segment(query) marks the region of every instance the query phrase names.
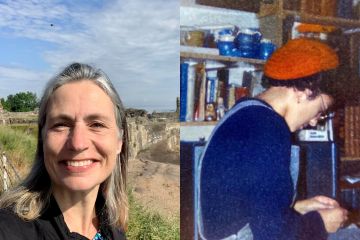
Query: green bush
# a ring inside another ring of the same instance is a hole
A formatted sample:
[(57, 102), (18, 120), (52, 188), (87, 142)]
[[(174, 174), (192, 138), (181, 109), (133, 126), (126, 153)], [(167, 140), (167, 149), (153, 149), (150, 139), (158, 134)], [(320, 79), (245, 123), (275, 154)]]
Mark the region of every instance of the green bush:
[(180, 240), (179, 217), (176, 217), (176, 219), (166, 220), (157, 213), (150, 212), (136, 202), (131, 194), (129, 194), (130, 211), (129, 216), (129, 221), (128, 230), (126, 235), (129, 240)]
[(9, 95), (6, 100), (2, 98), (0, 99), (1, 103), (5, 110), (12, 112), (25, 112), (32, 111), (38, 106), (36, 94), (28, 91), (29, 92), (20, 92), (14, 95)]

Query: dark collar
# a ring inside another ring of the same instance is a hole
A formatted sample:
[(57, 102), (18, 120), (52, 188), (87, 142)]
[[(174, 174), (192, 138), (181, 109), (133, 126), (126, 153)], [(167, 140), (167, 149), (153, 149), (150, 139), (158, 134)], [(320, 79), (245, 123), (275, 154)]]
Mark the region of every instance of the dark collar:
[[(60, 236), (64, 239), (79, 239), (83, 240), (88, 239), (76, 232), (71, 232), (65, 223), (63, 215), (57, 203), (55, 198), (51, 195), (50, 201), (40, 219), (50, 222), (59, 236)], [(99, 219), (99, 228), (102, 235), (105, 239), (113, 239), (113, 235), (111, 227), (109, 226), (109, 222), (108, 217), (105, 206), (105, 201), (103, 197), (99, 195), (95, 205), (96, 213)]]

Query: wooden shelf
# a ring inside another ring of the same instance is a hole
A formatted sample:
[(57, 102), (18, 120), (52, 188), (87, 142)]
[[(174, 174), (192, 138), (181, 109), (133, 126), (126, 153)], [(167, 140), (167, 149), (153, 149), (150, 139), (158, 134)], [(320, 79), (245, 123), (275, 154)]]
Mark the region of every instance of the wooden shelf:
[(204, 121), (200, 122), (180, 122), (180, 126), (215, 126), (217, 123), (217, 121)]
[(296, 11), (290, 10), (282, 10), (277, 11), (276, 8), (272, 8), (266, 12), (264, 11), (263, 13), (259, 13), (258, 16), (260, 18), (277, 15), (283, 18), (290, 17), (294, 17), (294, 20), (300, 22), (317, 24), (328, 25), (346, 28), (360, 28), (360, 20), (354, 19), (349, 19), (327, 16), (322, 16), (304, 13)]
[(341, 18), (326, 16), (320, 16), (302, 13), (295, 11), (285, 10), (284, 12), (285, 16), (294, 16), (295, 20), (303, 22), (319, 24), (336, 26), (346, 28), (360, 28), (360, 21), (355, 19), (349, 19)]
[(340, 157), (340, 160), (343, 161), (360, 161), (360, 156), (358, 157)]
[(243, 62), (251, 64), (260, 65), (264, 65), (266, 61), (265, 60), (248, 58), (233, 57), (218, 55), (207, 53), (201, 53), (189, 52), (181, 51), (180, 53), (180, 57), (183, 58), (188, 59), (207, 60), (212, 60), (222, 62), (228, 62), (232, 63), (239, 62)]

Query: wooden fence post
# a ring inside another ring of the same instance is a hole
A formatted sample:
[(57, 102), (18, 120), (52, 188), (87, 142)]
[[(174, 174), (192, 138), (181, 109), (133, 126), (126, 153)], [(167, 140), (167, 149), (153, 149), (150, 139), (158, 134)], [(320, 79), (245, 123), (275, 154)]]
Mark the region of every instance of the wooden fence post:
[(7, 159), (5, 154), (3, 152), (2, 154), (2, 167), (3, 175), (2, 173), (3, 180), (2, 178), (3, 184), (3, 190), (6, 191), (7, 191), (9, 186), (8, 185), (8, 180), (9, 182), (8, 178), (9, 178), (7, 171)]

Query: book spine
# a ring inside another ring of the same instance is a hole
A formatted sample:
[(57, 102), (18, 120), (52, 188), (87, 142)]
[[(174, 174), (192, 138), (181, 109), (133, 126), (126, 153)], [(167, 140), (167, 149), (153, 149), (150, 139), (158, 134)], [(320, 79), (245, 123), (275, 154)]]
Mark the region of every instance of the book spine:
[(349, 106), (346, 106), (345, 109), (344, 126), (344, 133), (345, 137), (344, 139), (345, 155), (346, 157), (350, 157), (350, 125), (349, 127), (350, 121), (350, 111)]
[(227, 93), (229, 81), (229, 70), (227, 69), (221, 69), (220, 71), (219, 69), (218, 89), (217, 94), (218, 92), (217, 99), (218, 99), (221, 97), (223, 99), (223, 103), (225, 108), (225, 112), (228, 107), (227, 102), (228, 104), (228, 93)]
[(352, 6), (353, 2), (350, 0), (338, 0), (337, 3), (337, 16), (343, 18), (351, 19), (352, 17)]
[(218, 81), (217, 78), (207, 78), (207, 90), (206, 103), (214, 103), (216, 102), (217, 90)]
[(203, 65), (201, 69), (201, 85), (200, 89), (199, 106), (199, 110), (198, 121), (204, 121), (205, 119), (205, 104), (206, 86), (206, 77), (205, 66)]
[(194, 110), (195, 86), (196, 70), (196, 66), (189, 66), (187, 74), (188, 75), (187, 84), (187, 102), (186, 121), (193, 121), (194, 119)]
[(194, 107), (194, 120), (197, 121), (204, 121), (205, 117), (205, 107), (206, 87), (206, 80), (205, 65), (203, 64), (198, 64), (196, 70), (195, 88)]
[(354, 157), (360, 157), (360, 106), (357, 106), (355, 107), (354, 108), (354, 143), (355, 152), (356, 156)]
[(232, 107), (235, 103), (235, 86), (236, 85), (232, 84), (228, 87), (228, 102), (227, 100), (228, 109), (231, 109)]
[(207, 84), (205, 112), (205, 120), (208, 121), (215, 121), (216, 119), (216, 104), (217, 98), (218, 82), (217, 71), (209, 71), (207, 77)]
[(336, 14), (337, 6), (337, 0), (321, 0), (320, 13), (320, 15), (325, 16), (335, 16)]
[(180, 122), (184, 122), (186, 120), (187, 104), (187, 86), (188, 70), (189, 64), (187, 63), (181, 63), (180, 66), (180, 111), (179, 118)]

